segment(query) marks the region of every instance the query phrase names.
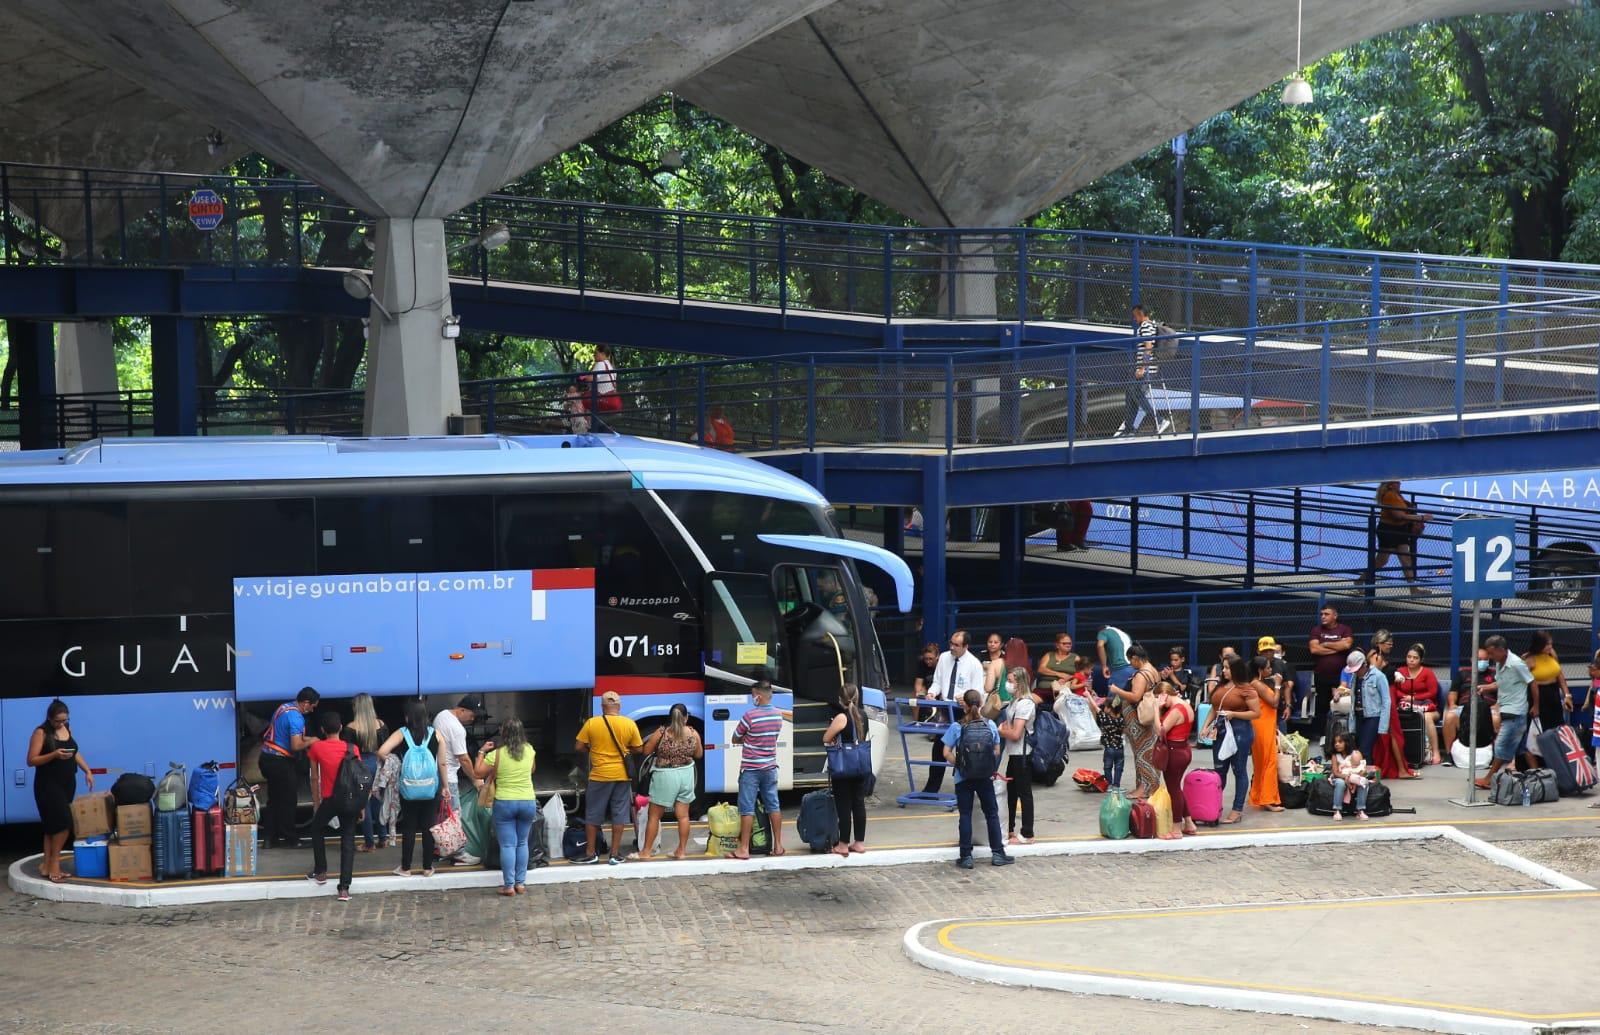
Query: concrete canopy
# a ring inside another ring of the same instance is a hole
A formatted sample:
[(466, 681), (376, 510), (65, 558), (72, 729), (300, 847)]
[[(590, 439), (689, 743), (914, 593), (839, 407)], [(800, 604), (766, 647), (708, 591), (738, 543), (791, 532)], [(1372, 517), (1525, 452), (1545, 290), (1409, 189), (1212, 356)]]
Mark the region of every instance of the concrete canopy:
[(74, 47), (224, 129), (372, 215), (428, 218), (447, 215), (581, 140), (688, 76), (827, 0), (656, 0), (645, 8), (628, 0), (553, 3), (512, 0), (188, 0), (17, 0), (25, 16), (75, 41)]
[[(222, 149), (213, 156), (205, 139), (213, 127), (202, 116), (192, 114), (78, 52), (54, 32), (22, 17), (10, 6), (0, 9), (0, 155), (10, 162), (49, 166), (201, 172), (220, 169), (247, 150), (240, 141), (225, 139)], [(41, 223), (68, 243), (70, 252), (81, 253), (90, 215), (78, 190), (60, 175), (13, 170), (9, 184), (14, 210)], [(101, 194), (91, 199), (92, 218), (101, 235), (115, 234), (118, 198)], [(124, 176), (115, 180), (131, 189), (121, 202), (130, 216), (156, 204), (156, 194), (136, 191), (143, 179)]]
[[(847, 0), (841, 0), (754, 43), (678, 87), (683, 97), (929, 226), (990, 226), (1016, 222), (1295, 71), (1295, 0)], [(1421, 21), (1464, 14), (1567, 6), (1559, 0), (1312, 0), (1305, 4), (1304, 59), (1308, 62), (1375, 35)]]

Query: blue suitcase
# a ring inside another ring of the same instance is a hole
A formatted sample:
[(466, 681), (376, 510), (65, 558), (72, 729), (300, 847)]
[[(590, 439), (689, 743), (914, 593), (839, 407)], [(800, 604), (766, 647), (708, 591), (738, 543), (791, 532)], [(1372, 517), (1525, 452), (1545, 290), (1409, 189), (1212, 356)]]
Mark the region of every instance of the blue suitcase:
[(169, 879), (191, 879), (193, 863), (192, 824), (189, 811), (186, 807), (177, 811), (156, 812), (153, 833), (153, 854), (152, 865), (154, 878), (158, 881)]

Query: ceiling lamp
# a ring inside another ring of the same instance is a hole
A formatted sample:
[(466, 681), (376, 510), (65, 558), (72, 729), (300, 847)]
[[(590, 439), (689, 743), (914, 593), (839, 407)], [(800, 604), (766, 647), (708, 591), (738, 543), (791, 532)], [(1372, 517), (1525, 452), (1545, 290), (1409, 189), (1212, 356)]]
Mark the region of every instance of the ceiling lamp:
[(1292, 106), (1301, 106), (1311, 104), (1314, 98), (1311, 86), (1303, 76), (1302, 49), (1303, 0), (1297, 0), (1296, 63), (1296, 72), (1284, 88), (1281, 95), (1281, 103)]

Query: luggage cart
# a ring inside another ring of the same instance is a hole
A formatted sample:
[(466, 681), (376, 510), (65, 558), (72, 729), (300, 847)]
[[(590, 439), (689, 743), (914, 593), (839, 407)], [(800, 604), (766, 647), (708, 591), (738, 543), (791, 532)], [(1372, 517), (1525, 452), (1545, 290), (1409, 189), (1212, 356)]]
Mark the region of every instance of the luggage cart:
[[(918, 789), (921, 784), (916, 778), (917, 767), (930, 768), (937, 767), (953, 769), (951, 763), (913, 756), (927, 754), (926, 747), (914, 753), (908, 738), (915, 737), (921, 745), (926, 743), (921, 736), (942, 736), (956, 719), (958, 702), (937, 700), (902, 698), (896, 700), (897, 722), (908, 779), (908, 792), (897, 797), (896, 802), (902, 809), (911, 804), (940, 806), (953, 811), (957, 806), (954, 791), (926, 792)], [(933, 715), (919, 718), (917, 713), (931, 711)]]

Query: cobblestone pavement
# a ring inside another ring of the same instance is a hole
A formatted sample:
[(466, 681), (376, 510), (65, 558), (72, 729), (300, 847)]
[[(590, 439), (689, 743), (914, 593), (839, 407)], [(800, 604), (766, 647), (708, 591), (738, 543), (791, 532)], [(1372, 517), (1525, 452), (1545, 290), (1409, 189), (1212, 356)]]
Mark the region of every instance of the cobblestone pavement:
[[(1064, 1029), (1177, 1032), (1228, 1026), (1231, 1032), (1285, 1031), (1284, 1018), (1220, 1017), (1212, 1011), (974, 985), (912, 965), (900, 951), (901, 934), (913, 923), (938, 917), (1253, 901), (1536, 888), (1536, 882), (1442, 841), (1226, 850), (1168, 855), (1055, 857), (963, 873), (946, 864), (545, 886), (514, 900), (483, 891), (359, 896), (343, 907), (330, 898), (151, 911), (54, 904), (0, 892), (0, 1030), (84, 1032), (383, 1028), (418, 1032), (523, 1019), (539, 1030), (600, 1023), (705, 1032), (823, 1030), (840, 1026), (902, 1032), (979, 1026), (986, 1031), (1036, 1030), (1039, 1017), (1054, 1017)], [(1337, 1025), (1291, 1021), (1294, 1030), (1333, 1031)]]

